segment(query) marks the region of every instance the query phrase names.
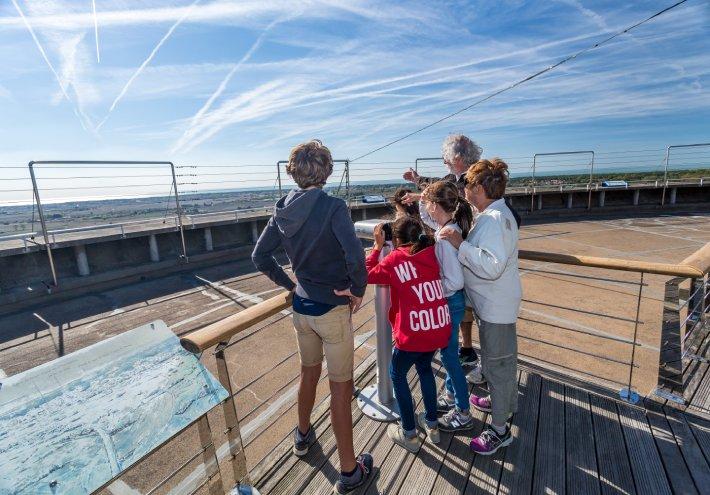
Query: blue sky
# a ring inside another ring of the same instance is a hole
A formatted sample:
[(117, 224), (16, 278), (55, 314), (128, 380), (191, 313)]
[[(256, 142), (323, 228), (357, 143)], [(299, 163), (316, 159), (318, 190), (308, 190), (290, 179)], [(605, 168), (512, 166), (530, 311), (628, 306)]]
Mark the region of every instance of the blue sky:
[[(380, 2), (369, 0), (256, 1), (200, 0), (2, 0), (0, 12), (0, 167), (22, 166), (32, 159), (128, 159), (173, 160), (178, 164), (243, 166), (254, 181), (267, 171), (246, 164), (269, 164), (285, 158), (293, 145), (308, 138), (320, 137), (338, 158), (352, 158), (434, 120), (590, 44), (669, 5), (672, 1), (609, 1), (567, 0), (536, 2), (508, 1), (436, 1)], [(590, 148), (601, 153), (633, 149), (661, 149), (668, 145), (710, 141), (710, 11), (707, 1), (691, 0), (684, 5), (619, 39), (535, 80), (362, 161), (412, 162), (418, 156), (437, 156), (445, 134), (463, 132), (482, 144), (485, 155), (500, 155), (522, 166), (533, 153)], [(4, 178), (24, 178), (25, 170), (6, 168)], [(381, 168), (394, 177), (403, 163)], [(355, 178), (369, 178), (365, 165)], [(66, 172), (53, 171), (46, 177), (58, 177)]]

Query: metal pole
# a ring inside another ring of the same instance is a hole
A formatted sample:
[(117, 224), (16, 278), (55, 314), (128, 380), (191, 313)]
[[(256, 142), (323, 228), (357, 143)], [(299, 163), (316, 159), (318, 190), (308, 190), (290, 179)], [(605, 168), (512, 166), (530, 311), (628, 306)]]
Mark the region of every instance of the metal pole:
[(48, 258), (53, 279), (54, 287), (58, 287), (58, 281), (49, 240), (44, 216), (39, 193), (33, 166), (35, 162), (29, 162), (28, 166), (33, 186), (33, 191), (37, 205), (39, 217)]
[(537, 154), (533, 155), (533, 166), (532, 187), (532, 191), (530, 194), (530, 210), (531, 214), (535, 209), (535, 168), (537, 165)]
[(663, 206), (665, 202), (666, 189), (667, 185), (667, 175), (669, 159), (670, 150), (671, 146), (668, 146), (666, 152), (664, 168), (664, 176), (662, 194), (661, 206)]
[(187, 253), (184, 233), (184, 229), (182, 219), (182, 215), (181, 208), (179, 200), (179, 196), (176, 179), (175, 170), (174, 164), (171, 162), (170, 164), (173, 182), (173, 187), (175, 196), (177, 213), (177, 218), (179, 226), (183, 253), (183, 257), (185, 262), (189, 262)]
[(279, 198), (283, 196), (282, 189), (282, 184), (281, 177), (280, 168), (282, 161), (278, 161), (277, 164), (277, 178), (279, 194)]
[[(212, 482), (212, 478), (216, 476), (221, 476), (218, 459), (212, 435), (212, 430), (206, 412), (198, 423), (198, 431), (202, 450), (203, 448), (203, 463), (208, 480), (207, 482), (210, 495), (218, 495), (222, 492), (218, 484)], [(214, 467), (210, 471), (209, 467), (214, 461)], [(224, 480), (222, 480), (223, 488), (228, 489), (224, 484)]]
[(637, 392), (633, 391), (632, 384), (633, 371), (635, 360), (635, 352), (637, 344), (637, 334), (642, 296), (644, 274), (642, 271), (640, 277), (636, 315), (634, 325), (634, 333), (631, 357), (631, 361), (629, 373), (628, 386), (627, 388), (620, 391), (620, 396), (623, 400), (635, 404), (640, 400)]
[[(230, 455), (229, 461), (232, 466), (235, 481), (238, 485), (243, 482), (249, 482), (248, 477), (246, 457), (235, 404), (233, 391), (224, 352), (228, 344), (225, 342), (220, 342), (215, 349), (215, 355), (217, 364), (218, 378), (221, 384), (228, 392), (228, 398), (222, 403), (225, 420), (226, 431)], [(230, 489), (225, 486), (225, 493)]]
[(349, 160), (345, 160), (344, 165), (345, 163), (346, 185), (346, 200), (348, 208), (349, 210), (351, 206), (350, 189), (350, 183), (349, 164)]
[(590, 166), (589, 192), (588, 197), (588, 210), (592, 209), (591, 208), (591, 206), (592, 194), (591, 185), (593, 181), (594, 165), (594, 157), (595, 159), (594, 151), (591, 151), (592, 156)]

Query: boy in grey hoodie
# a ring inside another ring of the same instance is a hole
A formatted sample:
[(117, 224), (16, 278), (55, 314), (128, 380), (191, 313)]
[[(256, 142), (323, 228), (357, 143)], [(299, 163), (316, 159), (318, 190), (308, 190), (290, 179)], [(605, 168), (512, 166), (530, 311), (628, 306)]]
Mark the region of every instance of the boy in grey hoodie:
[[(294, 454), (304, 456), (317, 438), (310, 421), (325, 350), (331, 393), (331, 417), (340, 459), (341, 475), (335, 486), (336, 493), (348, 493), (364, 483), (372, 469), (373, 461), (371, 454), (354, 455), (352, 432), (351, 401), (353, 386), (354, 344), (350, 313), (358, 310), (367, 285), (364, 251), (357, 237), (345, 201), (327, 195), (322, 189), (333, 170), (333, 161), (329, 150), (320, 141), (314, 140), (295, 147), (291, 152), (286, 170), (299, 187), (277, 202), (273, 215), (258, 240), (252, 255), (255, 266), (277, 284), (293, 292), (293, 316), (301, 363), (301, 373), (298, 396), (298, 425), (294, 431)], [(291, 262), (296, 282), (289, 277), (273, 256), (278, 248), (284, 248)]]

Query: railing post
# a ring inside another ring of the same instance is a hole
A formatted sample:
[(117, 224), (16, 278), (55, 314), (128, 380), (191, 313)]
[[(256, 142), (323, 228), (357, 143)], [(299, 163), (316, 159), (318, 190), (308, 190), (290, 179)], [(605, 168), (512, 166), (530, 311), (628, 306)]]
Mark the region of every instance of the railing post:
[(685, 278), (677, 277), (666, 281), (665, 288), (659, 360), (658, 381), (654, 393), (658, 396), (681, 405), (685, 403), (682, 393), (683, 384), (682, 351), (680, 331), (679, 285)]
[[(203, 463), (205, 468), (205, 472), (207, 476), (207, 482), (210, 495), (223, 495), (218, 484), (212, 482), (212, 478), (218, 475), (223, 483), (219, 467), (219, 462), (217, 456), (211, 426), (206, 412), (198, 422), (198, 431), (201, 447), (203, 450)], [(209, 468), (214, 462), (214, 467), (210, 470)]]
[[(230, 455), (228, 461), (232, 467), (235, 484), (249, 483), (248, 476), (246, 458), (236, 408), (233, 391), (224, 352), (227, 346), (227, 342), (220, 342), (215, 349), (215, 355), (217, 364), (218, 378), (222, 386), (226, 389), (229, 394), (227, 398), (222, 404), (226, 428), (225, 432), (227, 436)], [(225, 493), (229, 492), (232, 487), (225, 486)]]
[(588, 199), (588, 210), (591, 210), (592, 206), (592, 199), (591, 184), (593, 183), (594, 167), (594, 162), (595, 156), (594, 151), (591, 151), (591, 156), (592, 154), (590, 165), (590, 171), (589, 186), (590, 184)]
[(35, 174), (33, 168), (34, 162), (30, 162), (28, 166), (33, 186), (33, 190), (38, 209), (38, 213), (42, 230), (43, 237), (45, 242), (45, 247), (47, 254), (53, 281), (54, 287), (58, 287), (58, 280), (48, 236), (45, 219), (42, 207)]
[(346, 192), (346, 202), (349, 210), (351, 208), (350, 185), (350, 175), (349, 164), (350, 164), (349, 160), (345, 160), (345, 170)]
[(177, 186), (174, 163), (170, 163), (171, 170), (173, 182), (173, 188), (175, 195), (177, 215), (177, 221), (179, 225), (179, 228), (183, 253), (183, 258), (185, 262), (189, 262), (186, 247), (183, 222), (182, 221), (182, 212), (179, 200), (179, 194)]
[[(532, 188), (532, 192), (530, 198), (530, 213), (531, 213), (536, 210), (535, 209), (535, 169), (537, 166), (537, 154), (533, 154), (533, 166), (532, 185), (531, 183)], [(527, 193), (527, 189), (526, 187), (526, 191)]]
[(641, 271), (640, 278), (636, 314), (634, 324), (634, 333), (631, 357), (631, 362), (629, 372), (628, 386), (620, 391), (619, 394), (622, 399), (630, 403), (635, 404), (639, 401), (639, 395), (633, 388), (632, 381), (633, 375), (633, 371), (635, 364), (635, 352), (637, 344), (637, 335), (642, 297), (642, 293), (644, 285), (644, 273)]
[(277, 164), (277, 179), (278, 185), (279, 197), (280, 199), (283, 195), (282, 190), (282, 186), (281, 173), (280, 168), (282, 163), (287, 163), (289, 162), (282, 161), (278, 161)]

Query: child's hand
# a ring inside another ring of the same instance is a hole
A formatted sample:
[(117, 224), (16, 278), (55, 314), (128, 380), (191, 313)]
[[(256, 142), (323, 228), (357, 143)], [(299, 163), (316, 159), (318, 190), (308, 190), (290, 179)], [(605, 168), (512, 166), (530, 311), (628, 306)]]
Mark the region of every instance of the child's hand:
[(461, 233), (456, 230), (452, 228), (445, 228), (440, 231), (439, 235), (442, 239), (446, 240), (451, 243), (454, 248), (458, 249), (463, 242), (463, 238)]
[(350, 298), (350, 307), (353, 314), (357, 312), (361, 308), (363, 297), (354, 296), (349, 288), (342, 290), (334, 290), (334, 293), (339, 296), (344, 296)]
[(402, 203), (406, 204), (404, 205), (409, 205), (418, 202), (421, 198), (421, 194), (413, 193), (406, 193), (402, 198)]
[(383, 223), (379, 223), (375, 228), (373, 233), (374, 237), (374, 248), (377, 250), (382, 250), (384, 246), (385, 242), (385, 235), (383, 229)]

